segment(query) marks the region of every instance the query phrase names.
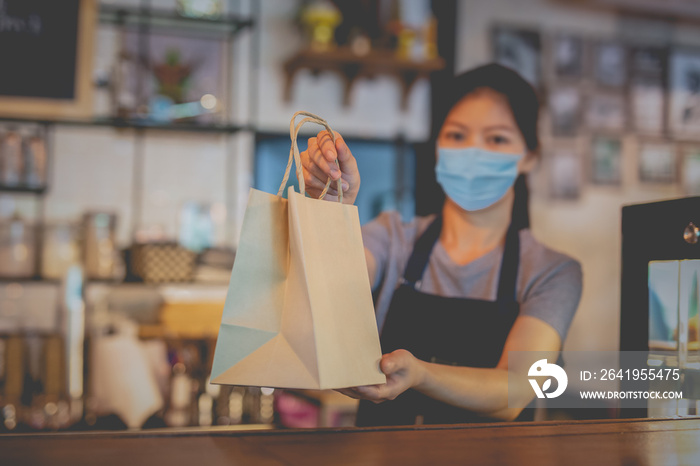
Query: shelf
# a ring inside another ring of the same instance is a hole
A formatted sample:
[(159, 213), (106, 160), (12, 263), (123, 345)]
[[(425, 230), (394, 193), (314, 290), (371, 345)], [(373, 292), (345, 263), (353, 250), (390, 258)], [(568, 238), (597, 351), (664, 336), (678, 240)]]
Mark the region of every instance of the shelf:
[(661, 2), (657, 0), (576, 0), (572, 2), (571, 0), (558, 0), (559, 3), (566, 3), (568, 7), (574, 6), (582, 8), (592, 8), (624, 14), (632, 16), (644, 16), (652, 18), (663, 18), (664, 20), (675, 19), (690, 22), (698, 22), (700, 19), (700, 7), (697, 2), (680, 0), (669, 0)]
[(22, 186), (8, 186), (0, 185), (0, 193), (5, 192), (18, 193), (35, 194), (40, 195), (45, 193), (47, 189), (45, 186), (36, 188), (32, 187)]
[(231, 15), (211, 19), (203, 18), (193, 18), (182, 16), (171, 10), (128, 8), (111, 5), (100, 5), (99, 18), (101, 23), (134, 26), (145, 26), (157, 28), (175, 28), (181, 31), (195, 31), (209, 33), (223, 33), (233, 35), (253, 25), (252, 19)]
[(0, 276), (0, 285), (6, 285), (12, 283), (34, 283), (39, 284), (60, 285), (62, 281), (59, 279), (50, 279), (38, 277), (8, 277)]
[[(419, 141), (407, 140), (403, 135), (398, 135), (390, 137), (370, 136), (356, 134), (341, 132), (344, 140), (353, 142), (354, 143), (371, 143), (378, 144), (407, 145), (424, 142), (425, 141)], [(257, 140), (261, 141), (269, 139), (289, 139), (289, 133), (283, 132), (278, 132), (271, 130), (267, 130), (265, 131), (256, 131), (255, 134)], [(310, 131), (300, 131), (299, 136), (300, 143), (303, 137), (304, 138), (316, 136), (317, 132)]]
[[(228, 283), (215, 284), (200, 282), (179, 282), (156, 284), (148, 284), (140, 282), (125, 282), (121, 280), (113, 279), (98, 279), (88, 278), (84, 280), (85, 286), (124, 287), (136, 287), (154, 289), (163, 292), (171, 294), (179, 289), (185, 290), (188, 296), (195, 294), (199, 291), (204, 292), (213, 290), (223, 292), (224, 298), (220, 299), (223, 303), (228, 286)], [(45, 278), (40, 276), (26, 277), (6, 277), (0, 276), (0, 284), (14, 282), (34, 283), (57, 284), (61, 283), (62, 279)]]
[(248, 129), (244, 126), (223, 124), (176, 123), (171, 123), (155, 122), (148, 120), (133, 120), (110, 118), (100, 118), (80, 120), (74, 119), (42, 119), (26, 118), (0, 117), (0, 121), (13, 123), (42, 124), (49, 124), (69, 126), (81, 126), (110, 127), (120, 129), (153, 130), (190, 132), (213, 133), (226, 133), (230, 134), (241, 130)]
[(161, 323), (156, 324), (142, 324), (139, 326), (138, 335), (140, 339), (155, 339), (181, 341), (216, 341), (218, 334), (218, 328), (216, 333), (203, 332), (196, 329), (188, 332), (176, 331), (170, 329), (165, 325)]
[(338, 73), (344, 82), (344, 105), (348, 105), (351, 88), (358, 79), (363, 77), (372, 78), (377, 75), (391, 75), (399, 79), (402, 89), (401, 100), (402, 108), (406, 107), (409, 93), (413, 86), (419, 79), (428, 77), (432, 73), (444, 68), (445, 62), (441, 57), (419, 61), (398, 57), (392, 50), (375, 50), (363, 56), (357, 55), (349, 49), (344, 47), (321, 52), (310, 50), (303, 50), (285, 62), (284, 66), (286, 77), (284, 92), (284, 97), (287, 101), (291, 100), (291, 91), (295, 75), (302, 69), (308, 69), (315, 74), (325, 71)]

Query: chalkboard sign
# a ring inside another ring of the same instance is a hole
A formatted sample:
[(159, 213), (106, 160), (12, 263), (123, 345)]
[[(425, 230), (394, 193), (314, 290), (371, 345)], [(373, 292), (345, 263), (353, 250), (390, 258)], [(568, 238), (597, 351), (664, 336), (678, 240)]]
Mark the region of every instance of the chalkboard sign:
[(0, 0), (0, 105), (0, 114), (7, 116), (32, 116), (41, 117), (84, 116), (90, 113), (90, 82), (94, 25), (96, 18), (96, 5), (94, 0)]

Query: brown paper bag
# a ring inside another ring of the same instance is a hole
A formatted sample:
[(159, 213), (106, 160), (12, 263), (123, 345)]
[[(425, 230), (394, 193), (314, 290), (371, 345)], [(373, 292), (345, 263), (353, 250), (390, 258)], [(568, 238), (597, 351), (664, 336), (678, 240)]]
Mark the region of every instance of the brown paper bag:
[[(326, 389), (385, 383), (386, 379), (379, 369), (381, 353), (357, 209), (355, 206), (305, 197), (305, 189), (296, 137), (301, 125), (308, 121), (323, 125), (333, 134), (326, 122), (312, 114), (297, 111), (290, 125), (292, 144), (288, 166), (278, 196), (251, 189), (244, 217), (239, 245), (231, 277), (215, 351), (211, 378), (213, 383), (288, 388)], [(290, 186), (287, 200), (281, 197), (289, 175), (293, 158), (301, 193), (296, 193)], [(295, 119), (299, 114), (308, 116), (295, 126)]]

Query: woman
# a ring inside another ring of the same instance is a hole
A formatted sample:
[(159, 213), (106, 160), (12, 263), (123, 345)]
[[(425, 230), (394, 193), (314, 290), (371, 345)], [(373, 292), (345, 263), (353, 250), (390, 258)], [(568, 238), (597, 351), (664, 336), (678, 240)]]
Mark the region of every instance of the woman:
[[(387, 375), (387, 384), (340, 390), (347, 395), (364, 400), (358, 413), (358, 425), (393, 425), (423, 423), (450, 423), (517, 419), (522, 409), (508, 404), (508, 373), (513, 372), (526, 376), (528, 368), (508, 363), (508, 351), (542, 351), (557, 357), (579, 302), (582, 282), (580, 264), (571, 258), (550, 249), (535, 240), (528, 229), (525, 178), (536, 163), (539, 144), (536, 130), (539, 108), (535, 91), (516, 72), (492, 63), (457, 76), (440, 101), (442, 126), (436, 138), (437, 159), (436, 176), (446, 195), (441, 215), (418, 218), (404, 225), (397, 213), (385, 213), (362, 228), (371, 285), (378, 293), (376, 308), (383, 353), (379, 368)], [(308, 149), (301, 156), (308, 193), (319, 195), (328, 177), (341, 180), (345, 203), (353, 203), (360, 186), (360, 176), (355, 159), (339, 134), (334, 145), (325, 130), (309, 140)], [(529, 387), (518, 394), (521, 407), (535, 395)], [(333, 162), (337, 158), (341, 169)]]

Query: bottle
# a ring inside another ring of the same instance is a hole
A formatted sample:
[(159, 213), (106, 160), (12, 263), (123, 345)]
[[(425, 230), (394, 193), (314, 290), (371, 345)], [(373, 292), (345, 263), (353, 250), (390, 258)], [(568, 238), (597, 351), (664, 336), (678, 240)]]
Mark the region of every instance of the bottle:
[(260, 390), (260, 422), (263, 424), (269, 424), (273, 423), (274, 419), (274, 393), (275, 389), (268, 387), (261, 387)]
[(190, 425), (191, 419), (192, 395), (192, 380), (186, 372), (186, 366), (183, 362), (178, 362), (173, 365), (170, 389), (170, 400), (169, 407), (165, 413), (165, 421), (168, 426), (173, 427), (182, 427)]
[(42, 240), (41, 255), (41, 278), (61, 280), (65, 277), (70, 267), (80, 262), (80, 245), (78, 239), (78, 227), (75, 223), (64, 221), (44, 224), (41, 236)]
[(30, 278), (34, 276), (36, 272), (36, 242), (37, 230), (35, 225), (23, 219), (17, 213), (13, 217), (4, 220), (0, 220), (0, 277), (15, 278)]
[(203, 426), (212, 426), (218, 417), (217, 413), (216, 404), (218, 404), (218, 398), (220, 395), (221, 389), (221, 385), (215, 385), (210, 383), (210, 378), (207, 376), (204, 386), (204, 392), (199, 395), (198, 404), (198, 425)]
[(24, 139), (24, 162), (25, 184), (31, 188), (42, 188), (46, 186), (47, 172), (47, 156), (46, 143), (44, 138), (37, 133)]
[(39, 431), (46, 428), (47, 417), (44, 411), (44, 380), (42, 376), (42, 355), (43, 337), (37, 333), (32, 332), (24, 334), (24, 341), (26, 354), (25, 363), (25, 381), (21, 398), (25, 413), (24, 419), (31, 429), (35, 431)]
[(115, 275), (116, 265), (116, 224), (117, 218), (115, 214), (104, 212), (87, 212), (83, 218), (83, 260), (85, 268), (85, 274), (87, 278), (96, 279), (113, 279)]
[(244, 423), (244, 419), (246, 396), (246, 387), (235, 386), (229, 394), (228, 405), (228, 423), (231, 425), (236, 425)]
[(64, 381), (67, 401), (70, 405), (70, 423), (76, 422), (83, 418), (84, 410), (84, 377), (85, 367), (84, 363), (85, 331), (85, 304), (83, 298), (83, 291), (84, 277), (82, 267), (73, 264), (68, 270), (62, 284), (62, 307), (61, 311), (63, 339), (63, 360), (64, 374), (62, 380)]
[(4, 382), (3, 405), (0, 412), (1, 429), (7, 431), (11, 432), (18, 428), (20, 419), (21, 407), (20, 401), (24, 388), (25, 351), (23, 338), (19, 335), (15, 334), (4, 339)]
[(66, 385), (65, 380), (64, 357), (65, 352), (62, 336), (57, 334), (53, 334), (46, 336), (43, 340), (43, 347), (42, 370), (43, 394), (40, 406), (46, 418), (46, 427), (53, 431), (67, 426), (68, 420), (61, 416), (61, 411), (59, 408), (66, 403), (64, 398)]
[(24, 164), (22, 150), (22, 138), (19, 132), (15, 130), (9, 130), (0, 140), (0, 185), (8, 187), (18, 187), (22, 182), (24, 168)]

